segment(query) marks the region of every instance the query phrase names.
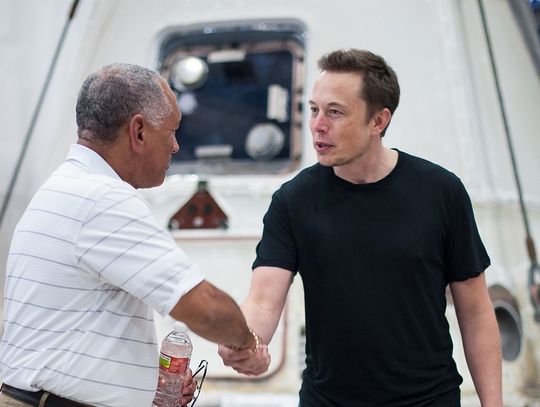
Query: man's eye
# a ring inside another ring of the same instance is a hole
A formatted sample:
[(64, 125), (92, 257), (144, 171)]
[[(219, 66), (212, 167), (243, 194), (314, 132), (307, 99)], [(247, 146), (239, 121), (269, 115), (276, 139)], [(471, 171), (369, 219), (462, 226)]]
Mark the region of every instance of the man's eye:
[(329, 109), (329, 113), (334, 116), (339, 115), (343, 114), (342, 113), (342, 112), (336, 109)]

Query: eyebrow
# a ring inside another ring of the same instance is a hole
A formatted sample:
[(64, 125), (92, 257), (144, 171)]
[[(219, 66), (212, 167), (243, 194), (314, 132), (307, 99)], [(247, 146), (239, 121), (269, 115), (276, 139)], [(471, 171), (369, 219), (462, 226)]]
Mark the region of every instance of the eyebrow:
[[(341, 103), (337, 102), (331, 102), (326, 105), (328, 107), (338, 107), (346, 110), (347, 106)], [(312, 100), (310, 100), (307, 102), (311, 105), (318, 105), (317, 103)]]

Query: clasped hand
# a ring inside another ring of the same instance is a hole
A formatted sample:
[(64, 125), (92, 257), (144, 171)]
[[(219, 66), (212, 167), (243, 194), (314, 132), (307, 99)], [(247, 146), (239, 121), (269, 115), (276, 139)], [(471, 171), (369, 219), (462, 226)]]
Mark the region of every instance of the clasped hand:
[(224, 365), (231, 367), (239, 373), (251, 376), (257, 376), (263, 374), (268, 370), (271, 359), (267, 345), (260, 344), (254, 353), (252, 349), (246, 349), (236, 350), (224, 345), (219, 345), (218, 349), (218, 353), (223, 360)]
[(192, 373), (192, 369), (188, 368), (184, 377), (182, 384), (182, 398), (180, 404), (183, 407), (190, 403), (194, 396), (195, 391), (197, 386), (197, 380), (193, 378)]

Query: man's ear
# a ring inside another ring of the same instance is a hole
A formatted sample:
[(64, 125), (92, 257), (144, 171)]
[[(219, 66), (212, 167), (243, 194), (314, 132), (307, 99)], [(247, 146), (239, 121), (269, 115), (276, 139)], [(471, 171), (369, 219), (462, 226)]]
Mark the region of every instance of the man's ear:
[(143, 116), (139, 114), (135, 114), (131, 119), (129, 123), (129, 128), (128, 128), (131, 147), (132, 147), (133, 151), (138, 152), (142, 151), (144, 146), (145, 136), (144, 132), (145, 128), (145, 122)]
[(375, 113), (372, 119), (373, 123), (373, 129), (376, 134), (380, 135), (388, 125), (391, 119), (392, 115), (388, 108), (383, 108)]

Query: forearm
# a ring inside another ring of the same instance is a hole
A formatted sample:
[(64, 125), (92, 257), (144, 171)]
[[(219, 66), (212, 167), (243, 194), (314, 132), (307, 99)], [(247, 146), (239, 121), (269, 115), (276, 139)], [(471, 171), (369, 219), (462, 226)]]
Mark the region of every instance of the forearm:
[(501, 377), (502, 373), (501, 360), (501, 352), (499, 334), (494, 313), (490, 305), (485, 311), (470, 318), (465, 321), (460, 322), (465, 355), (470, 372), (478, 395), (481, 403), (482, 407), (502, 407), (502, 392)]
[(269, 344), (276, 330), (281, 313), (281, 309), (268, 309), (253, 301), (248, 298), (241, 306), (242, 311), (246, 319), (248, 325), (261, 339), (264, 344)]
[(224, 295), (222, 298), (215, 298), (216, 302), (207, 308), (204, 318), (192, 318), (191, 321), (186, 321), (191, 330), (201, 336), (213, 342), (219, 343), (238, 348), (254, 348), (255, 344), (253, 336), (249, 330), (243, 315), (237, 304), (229, 297)]
[(248, 324), (259, 336), (262, 340), (264, 344), (270, 343), (279, 322), (280, 317), (284, 308), (287, 295), (293, 276), (290, 271), (283, 269), (271, 267), (258, 267), (253, 272), (250, 290), (246, 298), (241, 307)]
[(275, 331), (286, 300), (288, 290), (292, 281), (292, 273), (284, 269), (273, 267), (259, 267), (253, 270), (250, 290), (246, 299), (241, 307), (249, 326), (261, 339), (263, 344), (255, 354), (246, 350), (238, 351), (225, 346), (219, 346), (218, 352), (226, 366), (230, 366), (240, 373), (251, 375), (259, 375), (267, 371), (271, 360), (267, 346)]
[(459, 282), (450, 283), (450, 287), (461, 332), (465, 355), (474, 384), (481, 402), (482, 407), (502, 407), (502, 374), (500, 341), (498, 327), (493, 308), (486, 285), (484, 272), (478, 276)]
[(248, 348), (253, 349), (255, 345), (255, 340), (248, 327), (240, 308), (230, 296), (207, 282), (204, 282), (184, 295), (172, 311), (171, 316), (186, 323), (193, 332), (210, 341), (237, 348)]

